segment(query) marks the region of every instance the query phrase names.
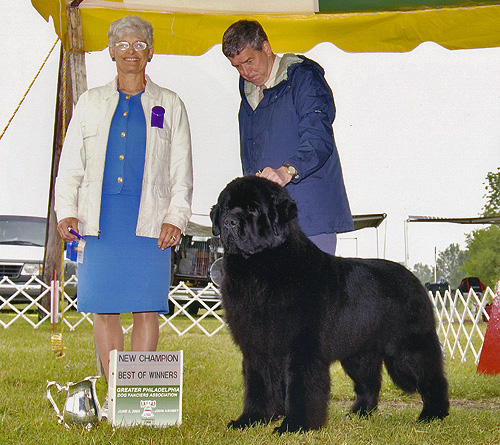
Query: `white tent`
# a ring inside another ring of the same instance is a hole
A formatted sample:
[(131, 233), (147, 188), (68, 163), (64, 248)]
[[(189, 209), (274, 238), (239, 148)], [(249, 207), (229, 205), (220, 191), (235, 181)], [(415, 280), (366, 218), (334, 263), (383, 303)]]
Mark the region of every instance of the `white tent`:
[[(500, 62), (500, 52), (497, 48), (449, 51), (434, 43), (424, 43), (409, 53), (347, 53), (330, 43), (320, 43), (305, 54), (323, 64), (336, 99), (337, 117), (334, 126), (353, 214), (387, 212), (387, 257), (399, 261), (404, 259), (403, 224), (409, 214), (461, 215), (479, 213), (482, 206), (483, 184), (486, 173), (497, 167), (497, 155), (500, 137), (497, 130), (500, 102), (496, 79)], [(205, 216), (221, 188), (232, 178), (240, 174), (236, 116), (238, 106), (237, 75), (221, 54), (220, 46), (216, 46), (200, 56), (157, 55), (148, 68), (149, 74), (158, 82), (178, 92), (187, 104), (193, 132), (196, 174), (194, 212)], [(422, 227), (413, 237), (417, 246), (411, 248), (411, 263), (428, 261), (433, 256), (434, 246), (443, 251), (449, 243), (463, 239), (463, 228), (424, 233)], [(104, 83), (114, 75), (114, 66), (109, 62), (106, 52), (94, 51), (86, 55), (89, 87)], [(376, 256), (372, 234), (362, 235), (360, 231), (358, 243), (360, 256)], [(339, 240), (339, 253), (347, 255), (354, 254), (353, 241)], [(383, 13), (387, 22), (406, 23), (400, 12)], [(481, 26), (490, 40), (485, 46), (497, 44), (493, 25)], [(471, 20), (471, 26), (460, 30), (469, 36), (482, 20)], [(445, 27), (452, 28), (461, 21), (441, 20)], [(34, 5), (57, 4), (51, 0), (32, 0)], [(101, 14), (97, 9), (87, 8), (85, 14)], [(362, 13), (355, 20), (368, 20), (370, 14)], [(403, 27), (395, 40), (405, 41)], [(54, 114), (49, 105), (43, 111), (48, 115)], [(424, 15), (434, 11), (419, 11), (410, 14)], [(488, 15), (495, 24), (497, 13)], [(419, 44), (411, 40), (409, 49)], [(427, 34), (421, 32), (420, 37), (424, 41)], [(230, 18), (224, 17), (222, 28)], [(265, 16), (268, 22), (274, 18)]]

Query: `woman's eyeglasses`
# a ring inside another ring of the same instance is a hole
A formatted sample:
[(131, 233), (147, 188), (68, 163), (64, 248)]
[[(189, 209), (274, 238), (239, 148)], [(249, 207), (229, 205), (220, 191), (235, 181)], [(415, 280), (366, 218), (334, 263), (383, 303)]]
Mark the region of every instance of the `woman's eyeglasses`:
[[(137, 41), (132, 44), (133, 49), (137, 51), (141, 51), (145, 50), (148, 46), (149, 45), (145, 42), (141, 41)], [(121, 51), (125, 51), (130, 48), (130, 43), (126, 41), (122, 41), (115, 43), (115, 48)]]

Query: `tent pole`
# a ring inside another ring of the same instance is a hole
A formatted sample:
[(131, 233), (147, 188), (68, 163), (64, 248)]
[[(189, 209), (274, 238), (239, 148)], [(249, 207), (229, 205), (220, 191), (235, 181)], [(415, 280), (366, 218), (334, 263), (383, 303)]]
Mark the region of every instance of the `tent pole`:
[(72, 82), (72, 93), (73, 104), (76, 104), (81, 94), (87, 90), (87, 80), (85, 62), (85, 53), (83, 49), (83, 36), (80, 9), (77, 7), (83, 0), (74, 0), (67, 9), (68, 33), (70, 75)]
[[(57, 222), (54, 210), (54, 200), (55, 192), (54, 188), (62, 145), (64, 132), (62, 127), (65, 116), (63, 116), (64, 109), (63, 104), (63, 92), (64, 88), (63, 83), (66, 82), (64, 75), (66, 60), (64, 56), (65, 51), (61, 42), (58, 80), (54, 126), (52, 158), (49, 194), (49, 203), (48, 208), (43, 273), (43, 281), (48, 285), (55, 275), (55, 280), (60, 280), (61, 272), (61, 240), (57, 232)], [(42, 300), (42, 305), (48, 309), (48, 296)]]
[(405, 257), (405, 267), (409, 269), (409, 248), (408, 229), (409, 219), (404, 220), (404, 237)]
[[(73, 105), (87, 88), (85, 57), (83, 50), (83, 36), (82, 32), (80, 10), (72, 4), (66, 9), (68, 28), (68, 41), (69, 51), (65, 50), (63, 43), (61, 43), (60, 57), (55, 116), (52, 159), (49, 194), (43, 275), (43, 281), (48, 284), (53, 278), (55, 272), (57, 279), (60, 280), (62, 269), (62, 242), (57, 232), (57, 221), (54, 209), (55, 193), (55, 184), (63, 142), (67, 127), (72, 115)], [(50, 302), (49, 295), (41, 301), (43, 306), (48, 309)]]

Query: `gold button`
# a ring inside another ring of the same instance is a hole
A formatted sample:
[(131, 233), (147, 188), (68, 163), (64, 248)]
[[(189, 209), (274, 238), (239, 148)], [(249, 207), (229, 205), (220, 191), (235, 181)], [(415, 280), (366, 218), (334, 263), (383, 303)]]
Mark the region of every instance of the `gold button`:
[(126, 112), (123, 113), (123, 116), (127, 116), (128, 114), (127, 110)]
[(124, 155), (120, 155), (119, 158), (120, 160), (124, 160), (125, 156), (124, 158)]
[(122, 138), (126, 136), (126, 133), (124, 132), (122, 132), (121, 135)]
[(117, 181), (119, 182), (117, 183), (122, 183), (123, 182), (123, 178), (122, 177), (118, 177)]
[(128, 95), (127, 94), (126, 99), (130, 99), (130, 97), (132, 96)]

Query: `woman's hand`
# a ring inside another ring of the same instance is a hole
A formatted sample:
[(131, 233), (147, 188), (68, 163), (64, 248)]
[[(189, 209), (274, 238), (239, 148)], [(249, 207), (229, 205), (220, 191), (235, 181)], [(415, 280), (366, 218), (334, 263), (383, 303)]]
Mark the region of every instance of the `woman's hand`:
[(78, 232), (78, 222), (77, 218), (68, 217), (70, 218), (65, 218), (61, 220), (58, 224), (57, 229), (60, 236), (63, 240), (68, 242), (71, 241), (79, 239), (74, 235), (69, 232), (69, 228), (72, 228), (76, 232)]
[(171, 224), (165, 223), (162, 226), (160, 235), (158, 239), (158, 243), (157, 244), (160, 249), (164, 250), (169, 247), (173, 247), (177, 245), (180, 241), (181, 237), (181, 230), (177, 227)]

